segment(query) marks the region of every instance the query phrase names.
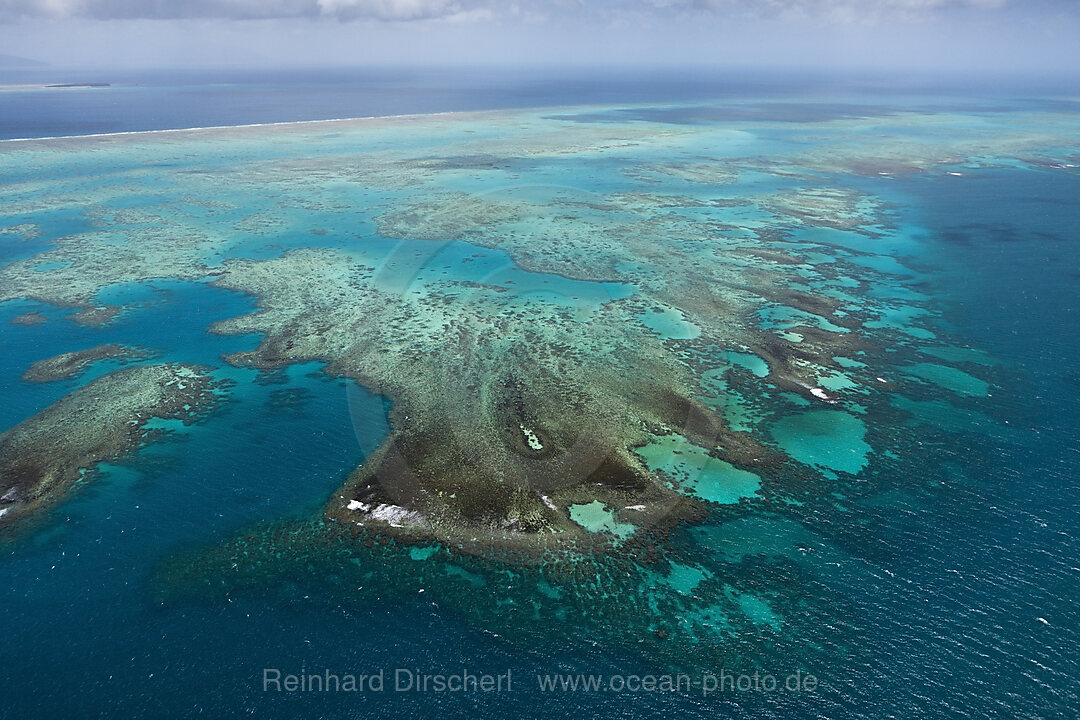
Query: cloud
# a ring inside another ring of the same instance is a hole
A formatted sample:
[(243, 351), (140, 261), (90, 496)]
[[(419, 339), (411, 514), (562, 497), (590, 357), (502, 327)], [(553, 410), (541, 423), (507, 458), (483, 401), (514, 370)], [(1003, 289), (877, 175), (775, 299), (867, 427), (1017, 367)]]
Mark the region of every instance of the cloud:
[(448, 18), (471, 11), (478, 0), (0, 0), (0, 21), (27, 18), (87, 18), (103, 20), (130, 19), (173, 19), (214, 18), (239, 20), (328, 17), (343, 21), (366, 19), (388, 21), (403, 21)]
[(59, 66), (138, 67), (228, 66), (267, 67), (392, 64), (398, 65), (489, 64), (499, 68), (531, 65), (588, 66), (598, 65), (874, 69), (991, 71), (1024, 68), (1075, 74), (1080, 62), (1075, 38), (1080, 36), (1080, 0), (1011, 0), (1003, 3), (974, 0), (0, 0), (0, 51), (40, 59)]
[(991, 9), (1007, 4), (1011, 0), (529, 0), (525, 2), (502, 0), (0, 0), (0, 20), (28, 18), (157, 19), (207, 18), (237, 19), (330, 18), (343, 21), (360, 20), (400, 21), (464, 18), (488, 18), (521, 19), (527, 15), (557, 21), (597, 20), (602, 21), (687, 18), (697, 15), (747, 17), (762, 19), (809, 19), (855, 21), (874, 21), (890, 17), (912, 18), (952, 9)]
[(464, 11), (459, 3), (452, 0), (316, 0), (321, 14), (332, 16), (342, 20), (362, 18), (372, 18), (382, 20), (409, 20), (451, 17)]
[(931, 16), (938, 12), (959, 9), (989, 10), (1005, 6), (1011, 0), (756, 0), (752, 3), (745, 0), (690, 0), (695, 8), (707, 11), (734, 12), (755, 17), (803, 20), (817, 20), (855, 22), (874, 22), (891, 18), (910, 20)]

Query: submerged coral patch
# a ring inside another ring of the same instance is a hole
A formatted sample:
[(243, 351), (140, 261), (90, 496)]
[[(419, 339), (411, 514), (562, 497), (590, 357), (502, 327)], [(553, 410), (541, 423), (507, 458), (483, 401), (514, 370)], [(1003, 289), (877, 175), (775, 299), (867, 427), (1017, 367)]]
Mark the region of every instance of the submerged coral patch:
[(101, 360), (113, 360), (121, 362), (129, 362), (148, 359), (155, 354), (145, 349), (129, 347), (116, 344), (109, 344), (78, 351), (69, 352), (35, 362), (23, 375), (23, 379), (29, 382), (44, 382), (77, 377), (85, 372), (90, 365)]
[(780, 447), (795, 459), (805, 464), (853, 474), (857, 473), (866, 466), (871, 448), (865, 441), (865, 423), (859, 418), (841, 410), (815, 410), (791, 414), (778, 420), (772, 427), (772, 433)]
[(148, 423), (153, 419), (173, 419), (192, 423), (216, 405), (218, 382), (206, 374), (205, 369), (191, 366), (166, 364), (128, 368), (108, 374), (73, 392), (0, 436), (0, 530), (16, 527), (19, 521), (55, 505), (81, 480), (94, 470), (97, 463), (122, 457), (149, 440)]
[(760, 487), (761, 479), (758, 475), (735, 467), (730, 463), (710, 455), (709, 450), (691, 444), (678, 434), (652, 438), (648, 444), (635, 449), (635, 453), (642, 456), (650, 469), (663, 473), (677, 482), (684, 491), (700, 499), (721, 504), (736, 503), (743, 497), (752, 497)]
[(920, 363), (905, 369), (906, 373), (913, 376), (927, 381), (960, 395), (975, 396), (986, 396), (990, 388), (988, 383), (965, 372), (956, 368), (932, 363)]

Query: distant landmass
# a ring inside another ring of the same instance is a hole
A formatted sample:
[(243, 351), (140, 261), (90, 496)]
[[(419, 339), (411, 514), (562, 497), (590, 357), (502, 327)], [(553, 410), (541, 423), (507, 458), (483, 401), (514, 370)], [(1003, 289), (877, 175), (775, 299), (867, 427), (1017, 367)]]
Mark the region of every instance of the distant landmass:
[(0, 68), (21, 67), (42, 67), (47, 65), (47, 63), (32, 59), (0, 53)]

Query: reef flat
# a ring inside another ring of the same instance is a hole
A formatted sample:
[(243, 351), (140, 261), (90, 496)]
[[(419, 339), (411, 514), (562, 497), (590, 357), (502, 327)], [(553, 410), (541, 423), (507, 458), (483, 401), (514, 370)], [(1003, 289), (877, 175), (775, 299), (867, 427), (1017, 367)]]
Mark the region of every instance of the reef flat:
[(90, 478), (98, 462), (119, 459), (152, 439), (161, 430), (145, 428), (150, 419), (174, 419), (189, 423), (211, 411), (217, 400), (217, 383), (199, 367), (166, 364), (122, 369), (94, 380), (0, 435), (0, 531), (8, 532), (19, 527), (20, 522), (57, 504), (77, 485)]
[(650, 433), (679, 432), (744, 464), (756, 465), (775, 455), (745, 433), (734, 433), (701, 402), (693, 399), (691, 377), (649, 330), (626, 323), (631, 310), (612, 302), (579, 319), (557, 307), (522, 307), (504, 293), (481, 288), (466, 302), (447, 302), (446, 295), (389, 293), (370, 281), (372, 271), (339, 252), (300, 250), (266, 262), (230, 261), (214, 284), (243, 290), (260, 298), (261, 312), (215, 325), (215, 333), (263, 333), (265, 338), (256, 351), (228, 356), (229, 362), (269, 370), (295, 362), (324, 360), (328, 372), (353, 378), (395, 399), (392, 438), (358, 470), (327, 508), (327, 515), (351, 527), (364, 527), (418, 540), (436, 539), (473, 552), (495, 548), (544, 550), (553, 545), (588, 547), (611, 538), (591, 533), (570, 518), (570, 505), (599, 501), (635, 528), (695, 515), (694, 501), (671, 490), (629, 450), (646, 443)]
[(77, 377), (86, 371), (92, 363), (106, 359), (127, 362), (146, 359), (152, 357), (153, 353), (144, 349), (124, 346), (116, 344), (108, 344), (82, 350), (63, 353), (52, 357), (37, 361), (22, 375), (23, 379), (29, 382), (46, 382)]
[(42, 314), (35, 312), (28, 312), (12, 318), (11, 323), (17, 325), (38, 325), (47, 322), (47, 318)]
[[(113, 322), (126, 308), (110, 288), (136, 286), (161, 278), (207, 283), (256, 298), (257, 312), (214, 323), (211, 333), (258, 337), (257, 347), (225, 356), (228, 364), (269, 373), (312, 360), (393, 400), (390, 435), (327, 502), (321, 517), (345, 537), (439, 542), (456, 551), (536, 562), (553, 552), (653, 546), (657, 533), (725, 507), (821, 500), (820, 480), (858, 476), (884, 448), (862, 417), (873, 407), (892, 408), (887, 393), (959, 377), (913, 362), (918, 349), (934, 342), (934, 310), (915, 289), (920, 275), (895, 259), (916, 246), (888, 193), (869, 190), (864, 179), (993, 167), (1038, 157), (1057, 135), (1057, 116), (1043, 113), (1036, 122), (962, 131), (917, 113), (831, 119), (783, 129), (813, 143), (775, 142), (770, 124), (632, 122), (569, 109), (563, 114), (504, 112), (28, 142), (2, 148), (3, 159), (21, 170), (4, 189), (6, 234), (43, 245), (0, 269), (0, 302), (19, 299), (73, 309), (69, 319), (95, 327)], [(39, 214), (77, 208), (83, 225), (43, 240)], [(37, 169), (80, 167), (92, 157), (101, 180), (40, 180)], [(883, 151), (872, 130), (905, 127), (901, 146)]]

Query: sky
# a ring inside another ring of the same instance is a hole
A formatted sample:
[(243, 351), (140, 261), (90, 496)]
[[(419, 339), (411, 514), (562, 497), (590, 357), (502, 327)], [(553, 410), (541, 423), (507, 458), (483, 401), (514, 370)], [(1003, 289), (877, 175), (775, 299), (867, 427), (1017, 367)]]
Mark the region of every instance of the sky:
[(1080, 0), (0, 0), (0, 53), (30, 58), (59, 66), (168, 67), (228, 66), (249, 67), (482, 64), (517, 65), (638, 65), (661, 66), (901, 68), (920, 70), (1012, 70), (1080, 74)]

